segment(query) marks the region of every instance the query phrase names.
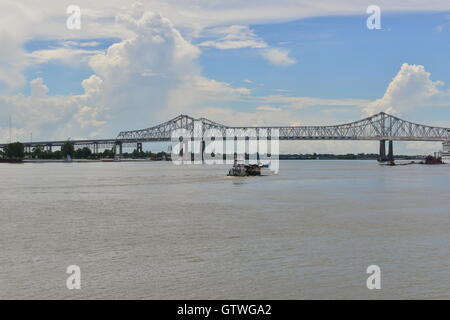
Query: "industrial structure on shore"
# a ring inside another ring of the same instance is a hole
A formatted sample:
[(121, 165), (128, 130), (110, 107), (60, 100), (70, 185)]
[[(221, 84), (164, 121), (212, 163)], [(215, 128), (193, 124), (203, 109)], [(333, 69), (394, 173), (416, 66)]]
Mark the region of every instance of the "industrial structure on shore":
[(441, 153), (442, 160), (447, 163), (449, 163), (450, 161), (450, 140), (449, 140), (443, 143), (443, 149)]
[[(317, 126), (253, 127), (236, 127), (220, 124), (204, 118), (196, 119), (186, 115), (181, 115), (169, 121), (146, 129), (120, 132), (116, 138), (108, 139), (73, 140), (69, 141), (78, 148), (87, 147), (91, 148), (94, 153), (98, 153), (99, 148), (112, 148), (116, 154), (121, 155), (123, 146), (134, 146), (138, 152), (142, 151), (142, 143), (171, 141), (174, 130), (183, 129), (193, 132), (196, 122), (201, 122), (203, 130), (215, 129), (223, 133), (223, 137), (232, 137), (236, 139), (248, 139), (248, 129), (256, 130), (256, 135), (260, 131), (268, 132), (269, 136), (263, 136), (270, 140), (270, 131), (276, 128), (279, 140), (363, 140), (380, 141), (379, 161), (392, 161), (394, 157), (393, 141), (438, 141), (443, 142), (442, 158), (450, 160), (450, 128), (436, 127), (413, 123), (382, 112), (361, 120), (345, 124), (330, 126)], [(24, 142), (26, 150), (31, 151), (33, 147), (42, 146), (48, 150), (56, 147), (62, 147), (67, 140)], [(4, 149), (8, 144), (0, 144), (0, 149)], [(386, 152), (386, 141), (388, 145), (388, 152)]]

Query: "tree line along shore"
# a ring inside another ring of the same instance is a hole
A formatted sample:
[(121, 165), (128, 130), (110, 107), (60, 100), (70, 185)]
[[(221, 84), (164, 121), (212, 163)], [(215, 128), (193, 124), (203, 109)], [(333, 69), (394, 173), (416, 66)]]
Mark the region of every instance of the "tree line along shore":
[[(37, 146), (30, 152), (25, 152), (25, 148), (23, 144), (19, 142), (9, 144), (3, 151), (0, 151), (0, 158), (5, 159), (29, 159), (52, 160), (60, 160), (69, 158), (74, 159), (85, 159), (89, 160), (108, 159), (114, 159), (116, 156), (112, 150), (106, 148), (103, 152), (93, 153), (91, 149), (87, 147), (76, 149), (72, 143), (67, 142), (62, 146), (60, 150), (53, 151), (45, 150), (44, 146)], [(171, 156), (165, 152), (159, 152), (155, 153), (150, 151), (145, 151), (139, 152), (136, 150), (130, 153), (123, 153), (120, 158), (149, 159), (159, 160)]]

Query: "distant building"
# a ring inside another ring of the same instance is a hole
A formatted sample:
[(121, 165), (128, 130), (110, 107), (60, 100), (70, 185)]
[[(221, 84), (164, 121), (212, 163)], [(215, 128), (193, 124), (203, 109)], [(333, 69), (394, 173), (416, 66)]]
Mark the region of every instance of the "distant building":
[(450, 140), (447, 141), (443, 143), (442, 160), (447, 163), (450, 163)]

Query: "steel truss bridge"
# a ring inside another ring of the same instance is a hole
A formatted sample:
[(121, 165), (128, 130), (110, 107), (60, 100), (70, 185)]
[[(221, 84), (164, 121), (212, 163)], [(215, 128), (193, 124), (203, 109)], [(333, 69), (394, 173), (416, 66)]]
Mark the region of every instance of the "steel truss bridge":
[[(137, 146), (137, 151), (142, 151), (142, 143), (171, 141), (172, 135), (176, 130), (184, 129), (192, 134), (200, 122), (203, 131), (214, 129), (219, 131), (224, 137), (242, 139), (248, 137), (249, 131), (256, 131), (256, 136), (270, 137), (272, 132), (277, 132), (278, 139), (283, 140), (380, 140), (380, 157), (383, 157), (384, 142), (389, 141), (391, 155), (392, 141), (439, 141), (444, 142), (450, 140), (450, 129), (419, 124), (407, 121), (382, 112), (361, 120), (344, 124), (329, 126), (278, 126), (256, 127), (238, 127), (225, 125), (203, 118), (196, 119), (185, 114), (163, 123), (146, 129), (120, 132), (117, 137), (112, 139), (84, 140), (70, 140), (77, 148), (90, 147), (95, 153), (100, 148), (113, 148), (122, 152), (122, 146)], [(23, 143), (29, 149), (38, 146), (43, 146), (49, 149), (62, 146), (67, 140), (54, 141), (30, 142)], [(4, 148), (8, 144), (0, 144), (0, 148)]]
[(147, 142), (154, 141), (170, 141), (172, 132), (178, 129), (186, 129), (192, 132), (196, 121), (201, 121), (204, 131), (211, 129), (217, 129), (221, 131), (223, 135), (228, 137), (231, 135), (240, 138), (245, 137), (251, 128), (257, 131), (264, 130), (270, 133), (271, 130), (278, 129), (280, 140), (392, 140), (415, 141), (447, 141), (450, 137), (450, 128), (435, 127), (417, 124), (403, 120), (385, 113), (379, 113), (370, 117), (357, 121), (345, 124), (332, 126), (289, 126), (281, 127), (277, 126), (261, 127), (235, 127), (223, 125), (204, 118), (196, 119), (185, 115), (181, 115), (165, 123), (147, 129), (121, 132), (116, 139), (119, 141)]

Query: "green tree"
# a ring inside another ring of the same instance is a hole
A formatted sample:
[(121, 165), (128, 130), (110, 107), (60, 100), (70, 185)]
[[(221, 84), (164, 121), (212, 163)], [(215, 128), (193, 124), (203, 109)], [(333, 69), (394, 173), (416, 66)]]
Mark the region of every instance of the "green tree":
[(39, 145), (34, 148), (33, 147), (32, 153), (32, 157), (35, 158), (42, 158), (43, 152), (43, 147), (40, 145)]
[(103, 157), (106, 158), (114, 158), (114, 152), (111, 150), (107, 149), (106, 148), (102, 154)]
[(91, 157), (92, 153), (92, 151), (87, 147), (85, 147), (81, 149), (77, 149), (74, 154), (74, 156), (75, 158), (84, 159)]
[(10, 144), (6, 147), (5, 154), (7, 158), (21, 159), (24, 158), (25, 153), (24, 152), (24, 146), (23, 144), (19, 142), (15, 142)]
[(69, 157), (73, 157), (74, 153), (75, 153), (75, 149), (73, 143), (69, 142), (65, 142), (63, 146), (61, 147), (61, 151), (64, 157), (71, 156)]
[(51, 153), (52, 160), (53, 159), (62, 159), (63, 157), (62, 152), (58, 150), (59, 151), (55, 151)]
[(135, 158), (144, 158), (146, 156), (145, 152), (142, 151), (138, 152), (135, 148), (132, 154), (132, 157)]

